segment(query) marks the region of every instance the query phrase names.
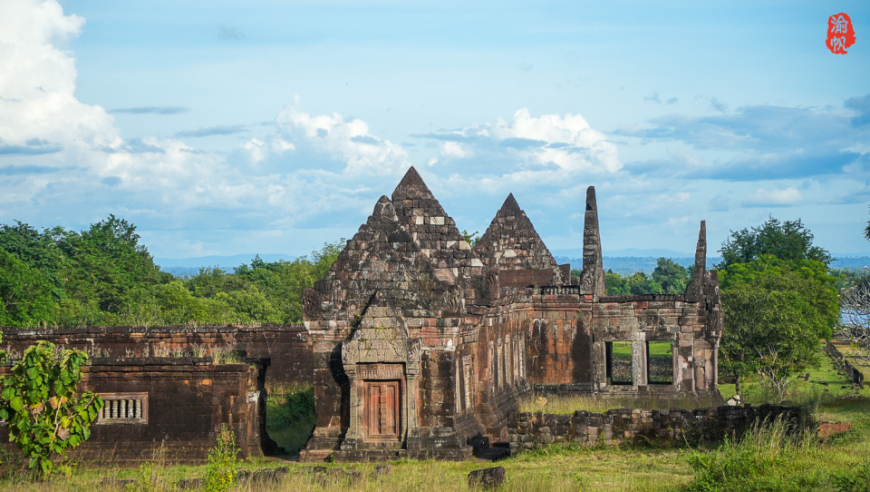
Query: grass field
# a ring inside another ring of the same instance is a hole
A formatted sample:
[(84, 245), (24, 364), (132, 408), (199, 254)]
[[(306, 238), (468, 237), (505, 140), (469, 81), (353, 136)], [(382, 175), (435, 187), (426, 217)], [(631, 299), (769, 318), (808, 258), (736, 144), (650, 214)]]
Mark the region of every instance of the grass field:
[[(507, 472), (508, 481), (501, 490), (510, 491), (821, 491), (869, 491), (870, 474), (870, 390), (863, 390), (858, 397), (822, 356), (822, 367), (810, 371), (810, 382), (795, 378), (791, 381), (787, 398), (791, 401), (811, 405), (821, 420), (853, 425), (848, 433), (821, 442), (811, 431), (793, 438), (776, 429), (756, 432), (743, 442), (725, 444), (714, 448), (666, 447), (618, 447), (582, 448), (574, 446), (552, 446), (541, 448), (498, 462)], [(350, 481), (346, 472), (316, 474), (309, 471), (311, 466), (275, 458), (243, 462), (243, 468), (249, 470), (285, 466), (289, 468), (287, 478), (279, 484), (237, 485), (235, 491), (305, 491), (322, 490), (373, 491), (468, 490), (467, 475), (472, 470), (494, 466), (488, 462), (392, 461), (392, 472), (379, 477), (374, 474), (376, 464), (323, 464), (328, 469), (355, 472), (359, 478)], [(40, 483), (23, 482), (20, 477), (0, 481), (0, 489), (13, 491), (96, 490), (170, 491), (180, 479), (204, 477), (207, 466), (165, 466), (156, 461), (150, 468), (132, 469), (102, 468), (80, 469), (72, 478)], [(758, 381), (751, 380), (746, 383), (748, 400), (761, 404), (765, 393)], [(592, 399), (561, 402), (566, 408), (579, 405), (594, 411)], [(127, 488), (110, 485), (114, 479), (138, 481)], [(726, 398), (734, 386), (722, 385)], [(550, 402), (544, 409), (554, 413)]]

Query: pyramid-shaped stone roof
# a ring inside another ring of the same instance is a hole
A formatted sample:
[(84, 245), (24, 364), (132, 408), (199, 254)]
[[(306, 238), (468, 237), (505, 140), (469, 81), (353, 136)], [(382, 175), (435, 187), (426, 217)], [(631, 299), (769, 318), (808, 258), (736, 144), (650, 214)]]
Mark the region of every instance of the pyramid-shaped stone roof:
[(399, 221), (411, 236), (422, 252), (430, 258), (436, 268), (460, 268), (459, 276), (470, 277), (480, 275), (479, 268), (483, 266), (457, 228), (455, 222), (446, 212), (431, 192), (414, 167), (411, 167), (392, 194), (392, 201)]
[[(525, 213), (520, 208), (513, 195), (509, 194), (485, 233), (474, 247), (474, 251), (487, 268), (503, 271), (536, 270), (552, 273), (552, 277), (547, 283), (561, 283), (561, 274), (556, 262)], [(539, 280), (547, 275), (534, 275)]]
[[(372, 214), (350, 241), (332, 266), (326, 277), (316, 283), (314, 291), (305, 295), (305, 320), (352, 320), (355, 316), (363, 314), (369, 306), (389, 306), (408, 316), (420, 315), (441, 309), (455, 295), (452, 291), (457, 287), (447, 279), (439, 278), (429, 258), (421, 252), (420, 248), (401, 224), (392, 203), (386, 196), (382, 196), (375, 206)], [(314, 304), (320, 306), (319, 312), (314, 309)]]

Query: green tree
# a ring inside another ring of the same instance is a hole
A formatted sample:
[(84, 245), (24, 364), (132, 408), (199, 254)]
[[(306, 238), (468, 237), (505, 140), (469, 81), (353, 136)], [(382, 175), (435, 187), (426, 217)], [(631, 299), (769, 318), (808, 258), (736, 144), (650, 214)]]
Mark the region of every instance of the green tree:
[[(836, 283), (837, 279), (828, 275), (827, 269), (823, 263), (811, 260), (788, 261), (769, 255), (764, 255), (749, 263), (734, 264), (719, 273), (720, 288), (723, 293), (727, 293), (737, 285), (742, 283), (755, 285), (761, 288), (773, 291), (793, 293), (800, 302), (800, 308), (804, 314), (806, 320), (814, 326), (814, 340), (830, 338), (839, 318), (839, 304)], [(726, 323), (729, 310), (725, 309)]]
[(868, 220), (867, 225), (864, 230), (864, 236), (869, 242), (870, 240), (870, 220)]
[[(738, 393), (742, 393), (741, 379), (753, 372), (758, 372), (773, 391), (778, 401), (783, 401), (788, 377), (809, 367), (817, 365), (818, 327), (812, 308), (806, 298), (796, 289), (777, 290), (768, 288), (759, 278), (748, 281), (738, 281), (731, 284), (729, 289), (722, 291), (722, 303), (725, 316), (725, 324), (719, 350), (719, 362), (722, 370), (735, 376)], [(780, 284), (796, 280), (791, 275)]]
[(605, 275), (606, 293), (609, 295), (626, 295), (630, 294), (628, 283), (628, 279), (608, 269)]
[(473, 248), (477, 243), (480, 239), (479, 231), (471, 232), (466, 231), (468, 230), (463, 229), (462, 233), (461, 233), (466, 242)]
[(657, 265), (652, 275), (652, 280), (656, 283), (661, 286), (661, 293), (668, 294), (682, 294), (686, 292), (686, 287), (690, 280), (690, 277), (687, 269), (681, 265), (668, 258), (658, 258)]
[(10, 374), (2, 379), (2, 391), (0, 395), (0, 418), (6, 421), (10, 434), (10, 438), (28, 459), (28, 466), (34, 477), (46, 477), (59, 470), (69, 475), (71, 465), (66, 452), (77, 447), (90, 437), (89, 425), (97, 418), (99, 410), (104, 406), (101, 398), (93, 393), (78, 394), (78, 384), (81, 379), (81, 367), (89, 362), (87, 354), (77, 350), (56, 351), (54, 345), (41, 340), (37, 345), (26, 349), (21, 360), (13, 367)]
[(63, 261), (63, 253), (57, 243), (57, 239), (64, 236), (65, 232), (62, 228), (46, 229), (41, 233), (31, 226), (16, 220), (14, 227), (6, 224), (0, 225), (0, 248), (14, 255), (31, 269), (38, 270), (54, 287), (52, 294), (58, 301), (63, 295), (63, 283), (59, 274)]
[(52, 323), (55, 318), (55, 292), (54, 287), (51, 283), (39, 270), (32, 268), (7, 251), (0, 249), (0, 326), (26, 327), (41, 324)]
[(822, 262), (827, 266), (832, 260), (830, 254), (822, 248), (812, 245), (813, 235), (809, 230), (804, 228), (801, 220), (780, 222), (772, 216), (762, 226), (738, 231), (731, 231), (731, 235), (723, 244), (720, 251), (724, 260), (715, 267), (722, 270), (733, 264), (750, 262), (764, 255), (772, 255), (784, 260), (792, 261), (811, 260)]
[(92, 224), (88, 230), (81, 233), (67, 232), (58, 242), (66, 258), (62, 274), (65, 279), (65, 290), (70, 297), (83, 304), (91, 307), (90, 311), (97, 310), (112, 315), (102, 321), (113, 322), (116, 316), (124, 316), (149, 297), (153, 286), (170, 280), (172, 275), (162, 274), (145, 247), (139, 244), (140, 237), (135, 231), (137, 227), (124, 220), (111, 215), (105, 220)]

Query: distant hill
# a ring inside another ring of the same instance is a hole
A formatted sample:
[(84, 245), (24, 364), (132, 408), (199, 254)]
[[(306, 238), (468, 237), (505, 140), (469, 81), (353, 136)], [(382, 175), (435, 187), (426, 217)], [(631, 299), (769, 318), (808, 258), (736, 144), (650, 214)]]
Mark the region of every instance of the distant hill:
[[(666, 257), (668, 256), (624, 257), (618, 257), (604, 256), (602, 262), (605, 270), (611, 270), (622, 275), (631, 274), (638, 272), (643, 272), (649, 274), (656, 268), (658, 257)], [(582, 258), (570, 258), (562, 256), (554, 256), (558, 264), (570, 263), (572, 269), (582, 269)], [(694, 257), (671, 257), (672, 260), (685, 267), (694, 265)], [(721, 261), (722, 257), (707, 257), (707, 268), (712, 269), (713, 265)]]
[[(641, 257), (630, 256), (626, 257), (604, 256), (602, 261), (605, 271), (609, 269), (616, 273), (623, 275), (639, 272), (650, 274), (655, 269), (658, 257), (666, 257), (685, 267), (694, 265), (694, 257), (649, 256)], [(866, 256), (841, 258), (835, 256), (836, 260), (830, 264), (830, 268), (846, 268), (855, 270), (870, 266), (870, 257)], [(572, 269), (582, 269), (582, 257), (576, 257), (554, 256), (558, 264), (570, 263)], [(722, 257), (707, 257), (707, 270), (712, 269), (714, 265), (722, 261)]]
[(859, 269), (863, 269), (866, 267), (870, 267), (870, 257), (865, 256), (842, 257), (834, 254), (835, 260), (829, 265), (833, 268), (846, 268), (855, 270)]
[[(238, 254), (240, 255), (222, 256), (209, 256), (186, 258), (155, 258), (154, 261), (163, 271), (170, 273), (176, 276), (189, 276), (196, 275), (201, 268), (211, 267), (231, 271), (236, 267), (245, 264), (249, 264), (256, 254)], [(280, 260), (291, 261), (296, 257), (282, 254), (259, 254), (260, 258), (264, 261), (269, 262), (275, 262)]]

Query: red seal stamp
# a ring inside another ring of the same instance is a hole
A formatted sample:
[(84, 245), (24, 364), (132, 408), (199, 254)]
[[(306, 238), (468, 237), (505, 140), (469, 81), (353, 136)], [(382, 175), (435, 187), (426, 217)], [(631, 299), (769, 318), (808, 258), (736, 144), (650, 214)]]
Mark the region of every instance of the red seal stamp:
[(839, 13), (828, 17), (828, 24), (826, 45), (833, 54), (847, 54), (846, 49), (852, 46), (856, 42), (855, 33), (852, 22), (848, 14), (844, 13)]

